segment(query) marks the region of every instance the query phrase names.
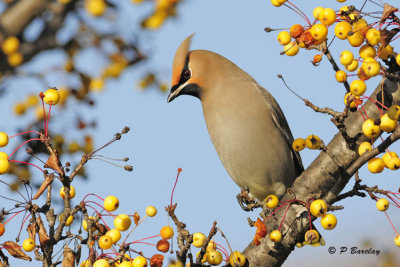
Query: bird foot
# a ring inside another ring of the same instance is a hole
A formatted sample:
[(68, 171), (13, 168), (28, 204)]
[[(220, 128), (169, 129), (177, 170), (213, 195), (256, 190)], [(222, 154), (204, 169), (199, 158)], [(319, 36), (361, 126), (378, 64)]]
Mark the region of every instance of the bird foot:
[(246, 187), (242, 188), (241, 187), (241, 192), (236, 196), (239, 204), (241, 208), (245, 211), (253, 211), (254, 209), (262, 206), (262, 202), (261, 204), (253, 197), (251, 195), (248, 188)]

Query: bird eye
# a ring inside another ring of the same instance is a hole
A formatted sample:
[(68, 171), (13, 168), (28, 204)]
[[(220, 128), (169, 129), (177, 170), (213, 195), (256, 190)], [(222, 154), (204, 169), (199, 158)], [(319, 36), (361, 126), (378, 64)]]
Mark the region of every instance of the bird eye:
[(191, 76), (191, 71), (190, 70), (186, 70), (183, 74), (183, 76), (185, 79), (189, 79)]

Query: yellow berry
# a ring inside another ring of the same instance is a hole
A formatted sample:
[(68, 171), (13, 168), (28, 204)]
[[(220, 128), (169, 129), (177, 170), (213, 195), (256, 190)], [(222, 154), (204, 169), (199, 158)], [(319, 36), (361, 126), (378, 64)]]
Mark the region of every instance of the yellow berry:
[(169, 226), (165, 226), (161, 228), (160, 233), (161, 237), (164, 239), (169, 239), (173, 237), (174, 233), (173, 229), (171, 229), (173, 228)]
[(364, 35), (359, 31), (355, 31), (357, 32), (354, 32), (350, 35), (348, 35), (348, 38), (347, 38), (351, 46), (355, 47), (359, 47), (364, 41)]
[(112, 195), (108, 196), (104, 199), (104, 206), (105, 210), (110, 211), (115, 211), (119, 206), (119, 202), (118, 198)]
[(284, 46), (284, 50), (285, 54), (289, 56), (293, 56), (297, 55), (298, 51), (299, 51), (299, 47), (297, 43), (294, 41), (291, 42)]
[(364, 72), (368, 77), (372, 77), (378, 75), (380, 71), (380, 66), (378, 62), (372, 58), (368, 56), (362, 64), (362, 67), (364, 71)]
[(211, 265), (215, 266), (220, 264), (222, 262), (223, 258), (222, 253), (216, 250), (214, 251), (207, 252), (207, 262)]
[(369, 160), (367, 165), (368, 169), (371, 173), (379, 173), (383, 171), (385, 166), (384, 161), (380, 158), (373, 158)]
[(269, 236), (270, 240), (273, 242), (277, 243), (281, 241), (282, 239), (282, 234), (279, 230), (275, 230), (271, 232)]
[(0, 175), (4, 174), (8, 172), (10, 168), (10, 164), (7, 158), (0, 158)]
[(143, 26), (144, 27), (151, 30), (156, 30), (160, 28), (164, 22), (167, 17), (166, 13), (161, 11), (157, 12), (156, 12), (145, 20), (144, 19)]
[(367, 21), (364, 19), (362, 18), (352, 22), (353, 30), (354, 32), (357, 31), (361, 32), (364, 36), (369, 29), (369, 27)]
[(318, 18), (321, 22), (323, 24), (328, 26), (333, 24), (336, 20), (336, 14), (334, 10), (330, 8), (325, 8), (319, 13)]
[(18, 51), (20, 42), (19, 41), (15, 36), (10, 36), (6, 38), (2, 44), (2, 47), (1, 47), (4, 54), (9, 55), (14, 53)]
[[(75, 193), (75, 189), (71, 184), (70, 186), (69, 195), (69, 199), (71, 199), (75, 197), (76, 191)], [(64, 189), (64, 185), (60, 190), (59, 192), (60, 196), (64, 199), (65, 195)]]
[(384, 59), (382, 60), (387, 60), (394, 54), (393, 47), (389, 45), (388, 45), (384, 47), (383, 46), (382, 44), (378, 49), (378, 54), (379, 58)]
[(333, 214), (329, 213), (325, 214), (324, 214), (321, 219), (321, 224), (323, 228), (327, 230), (331, 230), (336, 227), (337, 223), (337, 219)]
[[(84, 219), (82, 222), (82, 226), (85, 231), (88, 231), (88, 222)], [(89, 220), (93, 220), (96, 218), (92, 216), (89, 216), (88, 218)], [(92, 228), (93, 232), (95, 229), (95, 228), (93, 225)]]
[(374, 120), (370, 119), (368, 119), (364, 121), (362, 125), (362, 131), (366, 137), (367, 136), (369, 138), (375, 138), (379, 136), (381, 132), (381, 130), (380, 125), (376, 125)]
[(114, 220), (114, 224), (115, 228), (119, 230), (120, 231), (125, 231), (129, 228), (131, 224), (131, 220), (128, 215), (124, 214), (119, 214)]
[(22, 247), (26, 252), (30, 252), (31, 251), (35, 248), (35, 241), (32, 239), (28, 238), (23, 241)]
[(345, 66), (345, 69), (350, 72), (352, 72), (358, 68), (358, 61), (354, 59), (353, 59), (351, 63), (350, 64)]
[(359, 156), (360, 155), (361, 155), (372, 150), (372, 147), (370, 143), (368, 142), (365, 142), (361, 143), (358, 149)]
[(112, 229), (108, 231), (107, 230), (106, 235), (109, 236), (111, 238), (114, 244), (117, 243), (120, 239), (121, 238), (121, 234), (119, 230), (117, 229)]
[(8, 64), (12, 67), (16, 67), (20, 65), (22, 63), (23, 59), (23, 55), (19, 52), (14, 52), (16, 53), (9, 54), (7, 57)]
[(397, 235), (394, 239), (394, 243), (399, 247), (400, 247), (400, 235)]
[(43, 99), (45, 103), (51, 105), (55, 105), (59, 102), (60, 96), (60, 95), (57, 89), (51, 88), (47, 90), (46, 90), (44, 94), (44, 98)]
[(387, 164), (386, 164), (388, 169), (393, 170), (398, 170), (400, 167), (400, 158), (396, 157), (392, 157), (388, 159)]
[(398, 122), (397, 120), (393, 120), (389, 118), (387, 113), (385, 113), (382, 117), (381, 115), (380, 122), (381, 120), (380, 126), (381, 130), (389, 133), (393, 132), (396, 129)]
[(290, 43), (291, 39), (290, 33), (286, 31), (283, 31), (279, 33), (277, 37), (278, 41), (281, 45), (288, 45), (286, 44)]
[(396, 152), (392, 151), (388, 152), (386, 152), (382, 157), (383, 162), (384, 160), (385, 167), (389, 168), (388, 167), (388, 165), (389, 159), (394, 158), (398, 158), (398, 156)]
[(7, 133), (3, 132), (0, 132), (0, 147), (4, 147), (7, 146), (7, 145), (9, 141), (9, 139)]
[(314, 135), (311, 135), (307, 137), (305, 141), (306, 142), (306, 146), (310, 149), (319, 149), (321, 146), (322, 142), (320, 138), (318, 136)]
[(313, 216), (318, 217), (322, 216), (323, 215), (327, 212), (327, 205), (325, 201), (321, 199), (316, 199), (318, 200), (314, 200), (310, 205), (310, 212)]
[(193, 246), (200, 248), (204, 243), (206, 239), (206, 236), (202, 233), (198, 232), (193, 234), (193, 243), (192, 241)]
[(362, 59), (365, 59), (369, 57), (374, 58), (376, 56), (376, 52), (375, 48), (367, 44), (361, 46), (359, 50), (359, 54)]
[(311, 245), (314, 244), (318, 243), (318, 242), (320, 239), (319, 233), (315, 230), (308, 230), (305, 234), (305, 241), (306, 243)]
[(36, 95), (32, 94), (30, 94), (27, 98), (26, 102), (27, 106), (31, 106), (32, 107), (37, 105), (39, 101), (38, 97)]
[(393, 120), (399, 120), (400, 118), (400, 106), (396, 105), (392, 105), (388, 110), (387, 113), (389, 118)]
[(311, 34), (314, 39), (318, 41), (322, 41), (326, 40), (327, 34), (328, 34), (328, 30), (326, 26), (321, 24), (315, 24), (311, 27), (310, 32)]
[(85, 8), (88, 13), (93, 16), (102, 16), (104, 13), (107, 7), (107, 5), (104, 0), (86, 0), (85, 3)]
[(358, 96), (363, 95), (366, 90), (366, 84), (361, 80), (354, 80), (350, 85), (350, 90), (353, 95)]
[(386, 211), (389, 207), (389, 201), (387, 199), (381, 198), (376, 202), (376, 208), (380, 211)]
[(141, 256), (137, 256), (137, 258), (136, 256), (132, 262), (132, 266), (135, 267), (143, 267), (147, 266), (147, 261), (145, 257)]
[(271, 4), (275, 6), (275, 7), (279, 7), (287, 0), (271, 0)]
[(396, 61), (397, 65), (400, 65), (400, 55), (399, 53), (396, 57)]
[(246, 257), (241, 252), (237, 251), (233, 251), (230, 256), (229, 258), (229, 262), (232, 267), (241, 267), (245, 265), (246, 263)]
[(298, 138), (293, 141), (292, 146), (295, 151), (300, 151), (304, 149), (306, 145), (306, 141), (302, 138)]
[(78, 151), (79, 151), (80, 147), (80, 145), (75, 141), (74, 141), (70, 143), (68, 149), (68, 150), (70, 153), (74, 153)]
[(264, 200), (264, 205), (270, 209), (274, 209), (278, 206), (279, 202), (279, 200), (277, 196), (275, 195), (268, 195)]
[(93, 267), (110, 267), (110, 266), (107, 260), (105, 259), (99, 259), (94, 262)]
[(345, 50), (341, 52), (340, 56), (340, 60), (341, 64), (344, 64), (342, 65), (346, 66), (352, 63), (354, 58), (353, 53), (347, 50)]
[(379, 44), (381, 42), (381, 38), (379, 30), (372, 28), (366, 32), (365, 37), (370, 45), (374, 46)]
[(335, 76), (336, 80), (340, 83), (344, 83), (347, 79), (347, 73), (344, 71), (342, 70), (340, 70), (336, 72)]
[(318, 17), (321, 12), (324, 8), (319, 6), (319, 7), (314, 8), (313, 13), (313, 17), (316, 19), (318, 19)]
[(157, 209), (153, 206), (149, 206), (146, 208), (146, 212), (147, 216), (152, 217), (154, 217), (157, 213)]
[[(73, 223), (74, 219), (75, 218), (71, 215), (70, 214), (66, 221), (65, 226), (69, 226)], [(62, 214), (60, 214), (59, 219), (60, 223), (61, 221), (65, 215), (63, 212)]]
[(342, 22), (338, 22), (335, 27), (335, 34), (338, 38), (343, 40), (347, 39), (348, 35), (348, 34), (352, 29), (352, 28), (351, 24), (345, 21), (340, 21)]
[(100, 248), (106, 250), (111, 248), (113, 244), (113, 241), (111, 237), (107, 235), (104, 235), (100, 237), (98, 241), (98, 244)]
[(99, 77), (91, 80), (89, 86), (89, 90), (93, 92), (98, 92), (103, 90), (104, 86), (104, 78), (100, 77)]

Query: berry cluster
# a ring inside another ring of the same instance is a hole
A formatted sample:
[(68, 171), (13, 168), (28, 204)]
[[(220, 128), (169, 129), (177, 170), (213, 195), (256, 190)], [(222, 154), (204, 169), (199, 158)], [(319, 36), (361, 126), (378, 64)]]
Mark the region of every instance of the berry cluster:
[[(399, 82), (399, 78), (396, 73), (400, 70), (400, 54), (396, 53), (392, 43), (399, 37), (400, 25), (400, 20), (397, 16), (398, 9), (387, 4), (383, 6), (382, 14), (380, 18), (373, 15), (363, 10), (365, 6), (360, 9), (350, 5), (343, 6), (338, 10), (322, 7), (316, 7), (312, 13), (314, 21), (310, 21), (303, 11), (290, 1), (284, 0), (270, 0), (275, 7), (287, 6), (305, 20), (306, 25), (296, 24), (292, 25), (289, 31), (281, 31), (277, 36), (278, 43), (284, 46), (282, 54), (293, 56), (299, 53), (300, 48), (319, 50), (323, 52), (314, 56), (312, 63), (316, 66), (320, 63), (324, 53), (331, 62), (335, 70), (335, 77), (338, 83), (343, 83), (347, 91), (344, 97), (346, 108), (341, 116), (347, 116), (348, 109), (352, 112), (358, 112), (364, 121), (360, 130), (365, 137), (363, 142), (357, 143), (359, 157), (366, 157), (368, 170), (372, 173), (380, 173), (386, 168), (390, 170), (398, 170), (400, 166), (400, 159), (396, 152), (386, 149), (382, 158), (377, 156), (383, 151), (373, 147), (374, 143), (380, 138), (383, 142), (382, 133), (390, 135), (398, 130), (400, 117), (400, 106), (396, 105), (388, 107), (379, 101), (384, 101), (383, 82), (381, 100), (366, 96), (367, 88), (365, 81), (375, 76), (389, 77)], [(383, 194), (392, 201), (390, 204), (396, 207), (400, 207), (400, 200), (399, 193), (381, 190), (376, 187), (371, 188), (360, 184), (360, 180), (356, 178), (356, 190), (365, 190), (376, 203), (378, 210), (385, 213), (396, 234), (395, 244), (399, 246), (400, 236), (386, 212), (389, 206), (389, 202), (386, 198), (377, 198), (376, 193)], [(336, 218), (331, 214), (325, 214), (327, 204), (322, 200), (315, 200), (309, 206), (309, 210), (312, 215), (318, 217), (322, 216), (321, 223), (325, 229), (333, 229), (336, 225)], [(306, 147), (313, 149), (320, 149), (329, 152), (320, 139), (316, 135), (311, 135), (305, 139), (299, 138), (293, 141), (292, 147), (296, 151), (300, 151)], [(341, 51), (339, 60), (344, 69), (339, 69), (334, 60), (329, 49), (335, 39), (346, 41), (350, 48)], [(374, 104), (381, 115), (376, 120), (369, 117), (363, 105), (364, 100), (368, 100)], [(276, 242), (281, 241), (279, 229), (271, 233), (270, 238)], [(328, 45), (329, 30), (333, 28), (331, 41)], [(319, 109), (313, 107), (315, 111), (330, 113)], [(358, 54), (351, 52), (354, 48), (358, 49)], [(348, 81), (348, 77), (355, 77), (353, 81)], [(316, 232), (309, 236), (318, 237)], [(266, 28), (267, 33), (273, 30)], [(310, 103), (303, 99), (309, 107)], [(307, 231), (305, 239), (307, 241)]]

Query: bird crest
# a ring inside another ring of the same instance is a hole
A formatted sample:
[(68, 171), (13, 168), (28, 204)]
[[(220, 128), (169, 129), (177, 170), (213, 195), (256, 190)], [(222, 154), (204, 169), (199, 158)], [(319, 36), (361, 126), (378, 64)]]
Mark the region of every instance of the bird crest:
[(172, 77), (171, 86), (173, 86), (179, 83), (182, 71), (186, 63), (186, 61), (189, 51), (191, 39), (192, 38), (194, 34), (192, 34), (185, 39), (178, 48), (175, 55), (172, 68)]

